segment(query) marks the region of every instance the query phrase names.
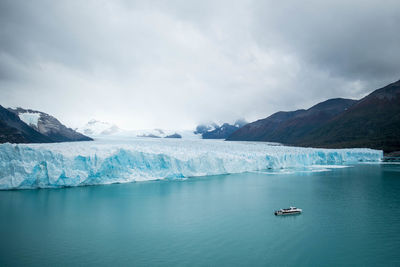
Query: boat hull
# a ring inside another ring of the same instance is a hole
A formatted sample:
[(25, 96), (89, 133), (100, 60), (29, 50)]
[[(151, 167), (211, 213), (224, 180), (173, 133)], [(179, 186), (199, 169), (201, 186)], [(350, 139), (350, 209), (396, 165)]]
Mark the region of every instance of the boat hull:
[(292, 212), (282, 212), (284, 213), (280, 212), (277, 212), (273, 213), (277, 216), (280, 216), (293, 215), (301, 214), (301, 211), (294, 211)]

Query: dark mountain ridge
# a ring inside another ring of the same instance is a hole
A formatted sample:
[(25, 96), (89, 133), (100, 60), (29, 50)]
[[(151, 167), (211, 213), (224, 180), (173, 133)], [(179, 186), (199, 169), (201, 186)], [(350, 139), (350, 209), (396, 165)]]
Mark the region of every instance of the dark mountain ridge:
[(19, 108), (13, 109), (8, 109), (18, 115), (21, 114), (28, 113), (41, 114), (37, 122), (37, 126), (32, 124), (28, 126), (32, 127), (35, 130), (48, 137), (51, 141), (56, 142), (81, 141), (89, 141), (94, 140), (89, 137), (77, 132), (70, 128), (68, 128), (59, 121), (54, 117), (46, 113), (39, 111), (28, 109)]
[[(94, 140), (69, 128), (60, 123), (57, 119), (46, 113), (34, 110), (18, 108), (16, 109), (6, 109), (0, 105), (0, 143), (10, 142), (11, 143), (47, 143), (58, 142), (81, 141), (88, 141)], [(24, 113), (37, 114), (37, 124), (33, 123), (29, 125), (22, 120), (19, 115)]]
[(317, 128), (336, 115), (344, 111), (356, 103), (357, 101), (355, 100), (339, 98), (335, 98), (320, 103), (306, 110), (302, 109), (294, 111), (284, 112), (278, 112), (266, 118), (246, 125), (227, 138), (227, 140), (263, 141), (286, 143), (292, 143), (301, 138), (313, 130)]
[(400, 150), (400, 80), (373, 92), (359, 101), (339, 98), (327, 100), (316, 105), (307, 110), (300, 110), (289, 112), (278, 112), (267, 118), (250, 123), (233, 133), (227, 140), (262, 141), (278, 142), (290, 145), (332, 148), (343, 148), (366, 147), (383, 150), (389, 152)]
[(223, 125), (219, 125), (215, 123), (211, 123), (210, 125), (200, 125), (196, 127), (196, 131), (193, 133), (197, 134), (201, 134), (202, 138), (205, 139), (225, 139), (231, 135), (234, 132), (242, 127), (248, 123), (244, 120), (242, 119), (238, 119), (240, 120), (236, 120), (233, 124), (225, 123), (221, 124)]
[(49, 141), (48, 137), (47, 137), (33, 129), (22, 121), (16, 114), (8, 110), (0, 105), (0, 143), (10, 142), (11, 143), (39, 143), (44, 142), (44, 143)]
[(373, 92), (360, 100), (353, 106), (344, 112), (335, 117), (320, 128), (316, 129), (307, 136), (296, 143), (299, 145), (333, 148), (356, 147), (367, 147), (384, 150), (386, 152), (400, 151), (400, 80)]

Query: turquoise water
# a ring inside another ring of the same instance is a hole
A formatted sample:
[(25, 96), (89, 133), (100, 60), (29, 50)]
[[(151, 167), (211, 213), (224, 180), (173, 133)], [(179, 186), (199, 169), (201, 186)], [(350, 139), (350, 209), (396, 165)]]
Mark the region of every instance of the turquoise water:
[[(86, 187), (0, 192), (0, 266), (44, 266), (107, 265), (122, 266), (126, 265), (145, 266), (211, 265), (220, 266), (336, 266), (340, 265), (387, 266), (400, 264), (400, 165), (373, 165), (362, 165), (322, 172), (299, 172), (288, 174), (251, 173), (194, 178), (181, 181), (159, 181)], [(277, 217), (273, 215), (273, 210), (292, 205), (303, 208), (303, 214), (295, 216)]]

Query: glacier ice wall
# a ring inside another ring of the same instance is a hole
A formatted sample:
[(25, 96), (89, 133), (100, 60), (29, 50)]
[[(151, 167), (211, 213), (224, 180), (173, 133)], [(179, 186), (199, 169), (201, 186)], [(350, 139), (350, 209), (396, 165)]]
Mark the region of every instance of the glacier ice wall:
[(82, 142), (47, 144), (0, 144), (0, 189), (55, 188), (59, 187), (119, 183), (160, 179), (165, 179), (255, 171), (270, 169), (291, 168), (319, 165), (344, 164), (366, 161), (380, 161), (383, 155), (382, 151), (367, 149), (319, 149), (279, 146), (262, 143), (240, 142), (229, 142), (210, 140), (170, 140), (148, 139), (144, 140), (139, 138), (134, 140)]

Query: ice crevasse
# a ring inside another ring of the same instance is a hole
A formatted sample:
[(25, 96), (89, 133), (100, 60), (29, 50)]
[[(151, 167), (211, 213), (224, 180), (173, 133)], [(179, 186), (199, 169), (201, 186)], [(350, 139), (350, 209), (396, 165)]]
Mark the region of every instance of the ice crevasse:
[(256, 171), (271, 169), (292, 168), (316, 165), (336, 165), (360, 162), (369, 162), (380, 161), (383, 156), (382, 151), (369, 149), (321, 149), (280, 146), (261, 143), (232, 142), (197, 140), (162, 140), (156, 139), (148, 140), (139, 139), (121, 142), (104, 142), (100, 141), (90, 142), (46, 144), (0, 144), (0, 190), (15, 189), (48, 188), (117, 183), (163, 179), (168, 179)]

